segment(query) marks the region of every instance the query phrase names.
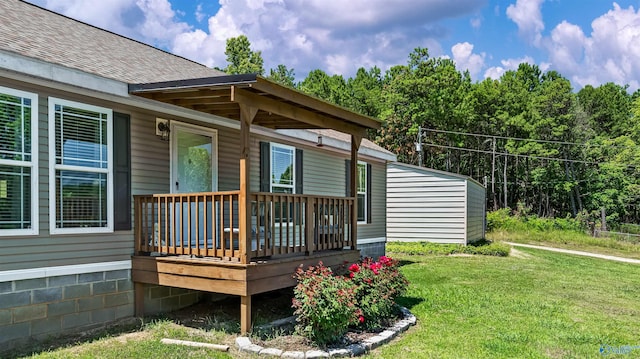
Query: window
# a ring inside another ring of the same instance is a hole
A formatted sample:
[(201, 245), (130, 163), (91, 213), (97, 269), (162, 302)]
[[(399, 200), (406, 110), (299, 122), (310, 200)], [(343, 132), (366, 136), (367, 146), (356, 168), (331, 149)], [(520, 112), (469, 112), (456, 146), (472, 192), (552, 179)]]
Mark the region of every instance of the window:
[(367, 180), (368, 175), (367, 170), (367, 164), (363, 162), (358, 162), (357, 169), (357, 210), (358, 214), (357, 218), (358, 222), (367, 222)]
[(0, 138), (0, 235), (29, 235), (38, 234), (38, 194), (37, 117), (38, 103), (36, 94), (0, 87), (0, 130), (2, 134)]
[(271, 181), (271, 192), (278, 193), (295, 193), (295, 154), (296, 152), (294, 147), (271, 143), (271, 171), (270, 175)]
[(108, 109), (49, 97), (49, 140), (52, 147), (50, 151), (50, 233), (70, 233), (109, 232), (113, 230), (113, 184), (112, 111)]

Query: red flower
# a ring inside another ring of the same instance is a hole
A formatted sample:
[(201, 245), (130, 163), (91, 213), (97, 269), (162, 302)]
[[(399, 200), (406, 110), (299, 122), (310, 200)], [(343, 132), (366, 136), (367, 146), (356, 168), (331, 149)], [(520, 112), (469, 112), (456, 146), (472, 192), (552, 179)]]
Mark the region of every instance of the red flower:
[(364, 316), (360, 316), (359, 319), (359, 323), (364, 323), (365, 319)]
[(349, 275), (351, 279), (352, 278), (353, 279), (355, 275), (352, 271)]
[(358, 264), (355, 263), (353, 264), (349, 267), (349, 271), (354, 272), (359, 272), (360, 268)]

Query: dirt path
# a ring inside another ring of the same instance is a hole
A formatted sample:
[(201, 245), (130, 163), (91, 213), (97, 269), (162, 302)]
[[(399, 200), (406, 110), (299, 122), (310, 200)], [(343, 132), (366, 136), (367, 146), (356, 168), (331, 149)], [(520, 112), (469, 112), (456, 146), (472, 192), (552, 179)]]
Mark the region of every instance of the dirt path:
[(520, 247), (531, 248), (556, 252), (576, 255), (585, 256), (627, 263), (640, 264), (640, 259), (634, 259), (614, 256), (580, 251), (565, 249), (542, 246), (525, 244), (509, 242), (504, 242), (510, 245), (516, 247)]

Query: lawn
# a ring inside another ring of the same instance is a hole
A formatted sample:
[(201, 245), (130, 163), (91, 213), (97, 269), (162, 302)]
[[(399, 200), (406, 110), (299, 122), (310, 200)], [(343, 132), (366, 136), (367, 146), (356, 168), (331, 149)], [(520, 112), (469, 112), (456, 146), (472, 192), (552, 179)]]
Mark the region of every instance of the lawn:
[[(477, 256), (410, 255), (390, 253), (403, 262), (402, 270), (411, 282), (409, 291), (400, 301), (418, 317), (418, 324), (395, 340), (369, 354), (369, 358), (598, 358), (602, 344), (614, 347), (640, 345), (640, 307), (637, 300), (640, 296), (640, 266), (529, 249), (519, 249), (519, 254), (507, 257)], [(107, 337), (93, 342), (39, 354), (32, 358), (135, 358), (139, 357), (172, 358), (226, 358), (228, 354), (199, 349), (163, 345), (158, 342), (164, 337), (232, 344), (234, 336), (217, 331), (196, 330), (167, 322), (157, 322), (127, 335)], [(640, 349), (636, 350), (626, 357), (640, 357)], [(233, 346), (229, 354), (236, 358), (239, 354)]]
[(540, 245), (568, 249), (585, 251), (595, 253), (631, 258), (640, 259), (640, 244), (624, 240), (606, 237), (601, 238), (593, 237), (585, 233), (574, 231), (564, 230), (509, 230), (499, 229), (487, 233), (487, 238), (496, 241), (504, 241)]
[[(412, 284), (403, 304), (409, 307), (418, 318), (418, 325), (392, 344), (374, 351), (369, 357), (476, 358), (600, 358), (600, 346), (639, 345), (640, 307), (637, 300), (640, 296), (640, 266), (529, 249), (520, 249), (520, 255), (507, 257), (473, 256), (469, 257), (421, 256), (394, 255), (406, 263), (402, 269)], [(633, 354), (640, 356), (640, 349)]]

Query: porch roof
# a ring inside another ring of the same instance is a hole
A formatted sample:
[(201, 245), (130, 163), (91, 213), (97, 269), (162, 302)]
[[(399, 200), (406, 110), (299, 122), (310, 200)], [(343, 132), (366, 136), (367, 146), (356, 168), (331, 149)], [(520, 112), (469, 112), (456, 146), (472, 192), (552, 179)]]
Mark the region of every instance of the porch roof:
[(379, 120), (362, 115), (268, 80), (255, 74), (242, 74), (149, 83), (129, 84), (129, 93), (135, 95), (231, 119), (240, 120), (241, 105), (259, 109), (252, 123), (261, 126), (273, 129), (333, 129), (363, 138), (366, 129), (379, 129), (382, 124)]

